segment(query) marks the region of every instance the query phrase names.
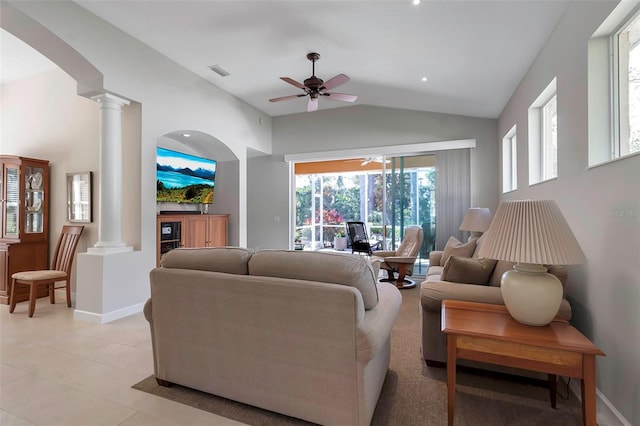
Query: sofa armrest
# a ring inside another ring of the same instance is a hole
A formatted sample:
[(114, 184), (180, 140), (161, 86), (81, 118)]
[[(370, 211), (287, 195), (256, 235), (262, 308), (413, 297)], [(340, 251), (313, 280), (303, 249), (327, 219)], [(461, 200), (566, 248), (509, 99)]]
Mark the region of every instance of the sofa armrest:
[(378, 283), (379, 304), (374, 308), (365, 312), (364, 319), (359, 323), (356, 336), (357, 360), (365, 362), (375, 357), (380, 350), (384, 347), (385, 343), (390, 337), (392, 329), (399, 314), (402, 303), (402, 296), (399, 290), (394, 286), (388, 283)]
[(442, 258), (443, 252), (444, 251), (434, 251), (436, 250), (429, 252), (429, 266), (441, 266), (440, 263)]

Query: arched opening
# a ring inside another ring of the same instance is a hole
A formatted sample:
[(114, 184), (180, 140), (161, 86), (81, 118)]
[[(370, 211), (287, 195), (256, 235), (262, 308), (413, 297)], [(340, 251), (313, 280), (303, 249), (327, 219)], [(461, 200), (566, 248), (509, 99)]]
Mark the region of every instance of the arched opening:
[[(206, 208), (209, 214), (229, 214), (229, 245), (239, 245), (239, 199), (238, 195), (240, 191), (239, 172), (239, 159), (222, 141), (207, 133), (196, 130), (183, 129), (170, 132), (158, 138), (156, 146), (217, 161), (216, 170), (215, 195), (211, 206)], [(204, 208), (197, 205), (181, 205), (174, 203), (157, 203), (156, 209), (158, 213), (162, 210), (194, 210)]]

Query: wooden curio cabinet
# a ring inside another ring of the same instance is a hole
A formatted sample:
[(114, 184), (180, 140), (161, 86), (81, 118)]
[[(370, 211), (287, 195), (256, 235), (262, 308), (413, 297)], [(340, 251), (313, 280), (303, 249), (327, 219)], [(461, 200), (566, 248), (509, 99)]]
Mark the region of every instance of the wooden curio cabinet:
[[(49, 165), (48, 161), (21, 157), (0, 155), (0, 303), (8, 304), (11, 281), (11, 275), (16, 272), (48, 268), (48, 232)], [(28, 300), (28, 286), (17, 291), (18, 301)], [(45, 287), (41, 296), (47, 295)]]

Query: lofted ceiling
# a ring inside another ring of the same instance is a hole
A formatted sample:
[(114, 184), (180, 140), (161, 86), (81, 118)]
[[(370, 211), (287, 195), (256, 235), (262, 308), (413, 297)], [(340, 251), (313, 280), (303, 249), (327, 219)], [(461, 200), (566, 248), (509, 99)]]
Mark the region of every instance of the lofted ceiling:
[[(267, 99), (302, 93), (299, 89), (280, 80), (284, 75), (300, 82), (311, 76), (311, 63), (305, 58), (308, 52), (318, 52), (322, 56), (316, 64), (316, 75), (325, 81), (339, 73), (347, 74), (351, 80), (331, 91), (359, 95), (355, 104), (368, 105), (494, 118), (498, 116), (569, 5), (569, 0), (516, 0), (424, 1), (416, 6), (409, 0), (386, 0), (368, 1), (246, 0), (94, 1), (77, 0), (76, 3), (200, 76), (271, 116), (306, 112), (306, 97), (272, 104)], [(321, 97), (319, 110), (353, 105)], [(208, 68), (216, 64), (231, 74), (223, 78)]]

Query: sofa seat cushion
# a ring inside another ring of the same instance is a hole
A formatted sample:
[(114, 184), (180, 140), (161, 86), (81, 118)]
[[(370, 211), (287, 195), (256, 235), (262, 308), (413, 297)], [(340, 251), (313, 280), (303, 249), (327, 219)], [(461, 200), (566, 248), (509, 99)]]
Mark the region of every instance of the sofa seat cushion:
[(460, 242), (458, 239), (453, 236), (449, 238), (443, 251), (442, 257), (440, 262), (440, 266), (445, 266), (448, 259), (451, 256), (471, 257), (473, 255), (476, 245), (476, 241), (477, 240), (473, 239), (465, 243)]
[(249, 274), (329, 283), (351, 286), (357, 288), (361, 293), (365, 309), (368, 310), (373, 308), (378, 304), (377, 277), (369, 260), (357, 254), (318, 252), (312, 251), (262, 250), (253, 254), (249, 262)]
[[(427, 311), (441, 313), (441, 304), (443, 300), (456, 300), (491, 304), (504, 305), (500, 287), (475, 285), (471, 284), (454, 283), (443, 281), (426, 281), (421, 284), (420, 298), (422, 307)], [(563, 299), (560, 306), (557, 316), (567, 321), (571, 319), (572, 311), (570, 304), (566, 299)]]
[(182, 248), (172, 250), (163, 255), (161, 262), (161, 266), (165, 268), (184, 269), (200, 270), (214, 272), (219, 272), (243, 275), (248, 275), (248, 262), (252, 255), (253, 251), (248, 249), (237, 247), (219, 247), (215, 248)]
[(451, 256), (444, 267), (441, 276), (443, 281), (472, 284), (486, 285), (492, 273), (497, 261), (492, 259), (484, 258), (470, 258), (455, 256)]
[(500, 287), (491, 287), (472, 284), (455, 283), (443, 281), (430, 281), (428, 282), (423, 282), (421, 286), (421, 304), (427, 311), (436, 312), (441, 312), (441, 302), (448, 299), (453, 300), (469, 301), (481, 303), (504, 305)]
[(424, 282), (429, 282), (442, 281), (441, 276), (440, 274), (433, 274), (435, 275), (431, 275), (427, 276)]

